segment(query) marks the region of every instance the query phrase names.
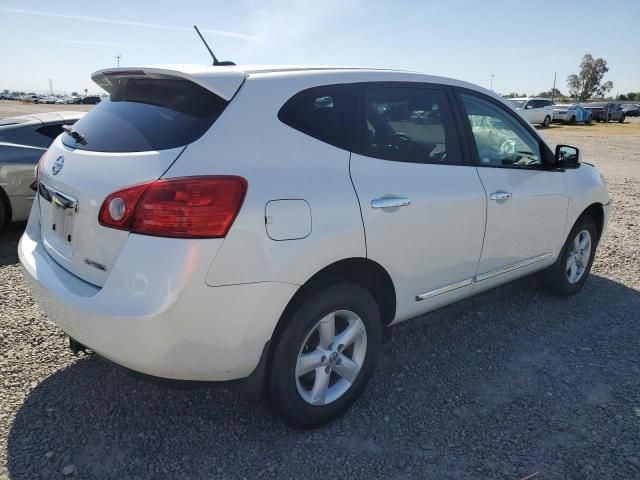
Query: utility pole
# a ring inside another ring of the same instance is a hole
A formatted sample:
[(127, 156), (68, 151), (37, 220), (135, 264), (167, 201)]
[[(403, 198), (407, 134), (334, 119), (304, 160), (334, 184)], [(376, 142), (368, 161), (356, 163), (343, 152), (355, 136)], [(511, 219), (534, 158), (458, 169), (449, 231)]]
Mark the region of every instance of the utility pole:
[(492, 74), (489, 76), (491, 77), (490, 90), (493, 91), (493, 81), (495, 76), (496, 75)]
[(49, 79), (50, 95), (53, 95), (52, 80), (50, 77)]
[(551, 98), (552, 103), (554, 100), (554, 96), (556, 88), (556, 73), (558, 72), (554, 72), (554, 78), (553, 87), (551, 93), (552, 93)]
[(120, 65), (120, 60), (122, 57), (122, 55), (120, 54), (116, 55), (115, 57), (117, 60), (117, 66), (119, 69)]

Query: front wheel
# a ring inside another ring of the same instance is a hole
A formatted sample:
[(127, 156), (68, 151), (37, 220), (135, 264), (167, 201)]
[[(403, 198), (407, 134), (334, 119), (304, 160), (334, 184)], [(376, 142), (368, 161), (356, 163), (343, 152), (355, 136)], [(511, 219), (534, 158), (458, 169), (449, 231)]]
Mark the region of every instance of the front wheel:
[(593, 218), (588, 215), (583, 215), (578, 220), (571, 231), (555, 263), (547, 269), (543, 277), (544, 285), (551, 293), (562, 296), (567, 296), (575, 294), (582, 288), (588, 277), (593, 262), (598, 241), (597, 229)]
[(619, 123), (623, 123), (625, 120), (625, 115), (623, 114), (618, 121)]
[(551, 124), (551, 118), (550, 116), (546, 116), (543, 121), (542, 126), (546, 128)]
[(290, 425), (301, 428), (314, 428), (329, 422), (344, 413), (361, 394), (374, 370), (380, 350), (382, 327), (378, 306), (369, 292), (360, 286), (352, 283), (341, 283), (320, 290), (309, 297), (286, 319), (287, 323), (276, 341), (269, 374), (269, 396), (273, 409)]
[(571, 118), (570, 118), (568, 123), (571, 125), (575, 124), (576, 120), (576, 117), (575, 116), (571, 116)]

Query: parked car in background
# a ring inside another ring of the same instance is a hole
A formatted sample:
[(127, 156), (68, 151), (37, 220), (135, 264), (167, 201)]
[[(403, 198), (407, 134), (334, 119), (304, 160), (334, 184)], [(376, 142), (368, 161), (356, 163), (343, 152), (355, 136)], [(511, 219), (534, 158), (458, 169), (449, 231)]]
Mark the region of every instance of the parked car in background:
[(515, 98), (513, 99), (509, 99), (510, 103), (528, 120), (533, 124), (538, 124), (548, 128), (553, 119), (553, 103), (550, 99), (542, 98)]
[(592, 119), (592, 113), (581, 106), (576, 104), (555, 104), (553, 108), (553, 122), (560, 122), (569, 124), (580, 123), (590, 123)]
[(625, 116), (629, 117), (633, 117), (640, 116), (640, 105), (634, 104), (623, 104), (622, 107), (623, 113), (624, 111)]
[(84, 97), (77, 97), (74, 101), (75, 104), (90, 104), (94, 105), (99, 103), (102, 99), (98, 96), (86, 96)]
[(594, 121), (602, 122), (617, 121), (621, 123), (624, 122), (625, 114), (620, 104), (603, 102), (595, 102), (581, 105), (592, 113)]
[(257, 395), (268, 394), (275, 411), (296, 426), (310, 428), (326, 423), (346, 411), (365, 388), (380, 355), (383, 328), (532, 273), (545, 271), (543, 284), (559, 296), (577, 293), (586, 280), (612, 208), (604, 179), (593, 165), (581, 163), (579, 149), (561, 144), (553, 150), (526, 119), (491, 91), (465, 82), (415, 73), (372, 69), (177, 65), (159, 68), (109, 69), (93, 73), (93, 80), (111, 94), (51, 145), (39, 164), (39, 194), (18, 249), (26, 280), (50, 319), (67, 332), (76, 348), (86, 347), (125, 367), (157, 377), (206, 381), (238, 380)]
[(72, 125), (85, 113), (81, 112), (71, 112), (61, 111), (27, 115), (9, 118), (0, 119), (0, 231), (12, 221), (19, 221), (27, 219), (35, 193), (30, 187), (35, 181), (34, 169), (35, 165), (54, 139), (63, 132), (63, 125)]

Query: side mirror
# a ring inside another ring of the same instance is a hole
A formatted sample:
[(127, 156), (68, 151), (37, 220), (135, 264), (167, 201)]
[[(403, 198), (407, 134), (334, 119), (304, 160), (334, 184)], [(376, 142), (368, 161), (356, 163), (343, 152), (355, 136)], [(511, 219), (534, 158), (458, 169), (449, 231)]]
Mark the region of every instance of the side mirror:
[(575, 147), (566, 145), (557, 145), (555, 151), (555, 159), (557, 167), (562, 168), (573, 169), (578, 168), (581, 162), (581, 154), (579, 149)]

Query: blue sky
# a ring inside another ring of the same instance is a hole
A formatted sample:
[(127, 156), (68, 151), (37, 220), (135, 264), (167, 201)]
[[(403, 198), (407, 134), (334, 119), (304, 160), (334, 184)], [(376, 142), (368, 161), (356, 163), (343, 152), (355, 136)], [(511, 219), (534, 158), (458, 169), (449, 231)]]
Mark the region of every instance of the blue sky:
[(116, 65), (115, 55), (122, 54), (121, 66), (167, 63), (208, 63), (210, 58), (190, 27), (196, 22), (219, 58), (246, 64), (321, 64), (401, 68), (454, 77), (489, 87), (492, 73), (495, 91), (534, 94), (551, 88), (555, 71), (559, 89), (566, 92), (566, 77), (577, 70), (582, 55), (588, 53), (607, 59), (610, 69), (606, 78), (614, 83), (614, 94), (640, 90), (640, 1), (550, 0), (527, 1), (487, 0), (376, 1), (372, 0), (241, 0), (231, 1), (203, 0), (168, 2), (156, 0), (95, 2), (0, 0), (0, 30), (3, 39), (0, 88), (46, 91), (51, 77), (55, 91), (83, 90), (98, 91), (89, 78), (92, 71)]

